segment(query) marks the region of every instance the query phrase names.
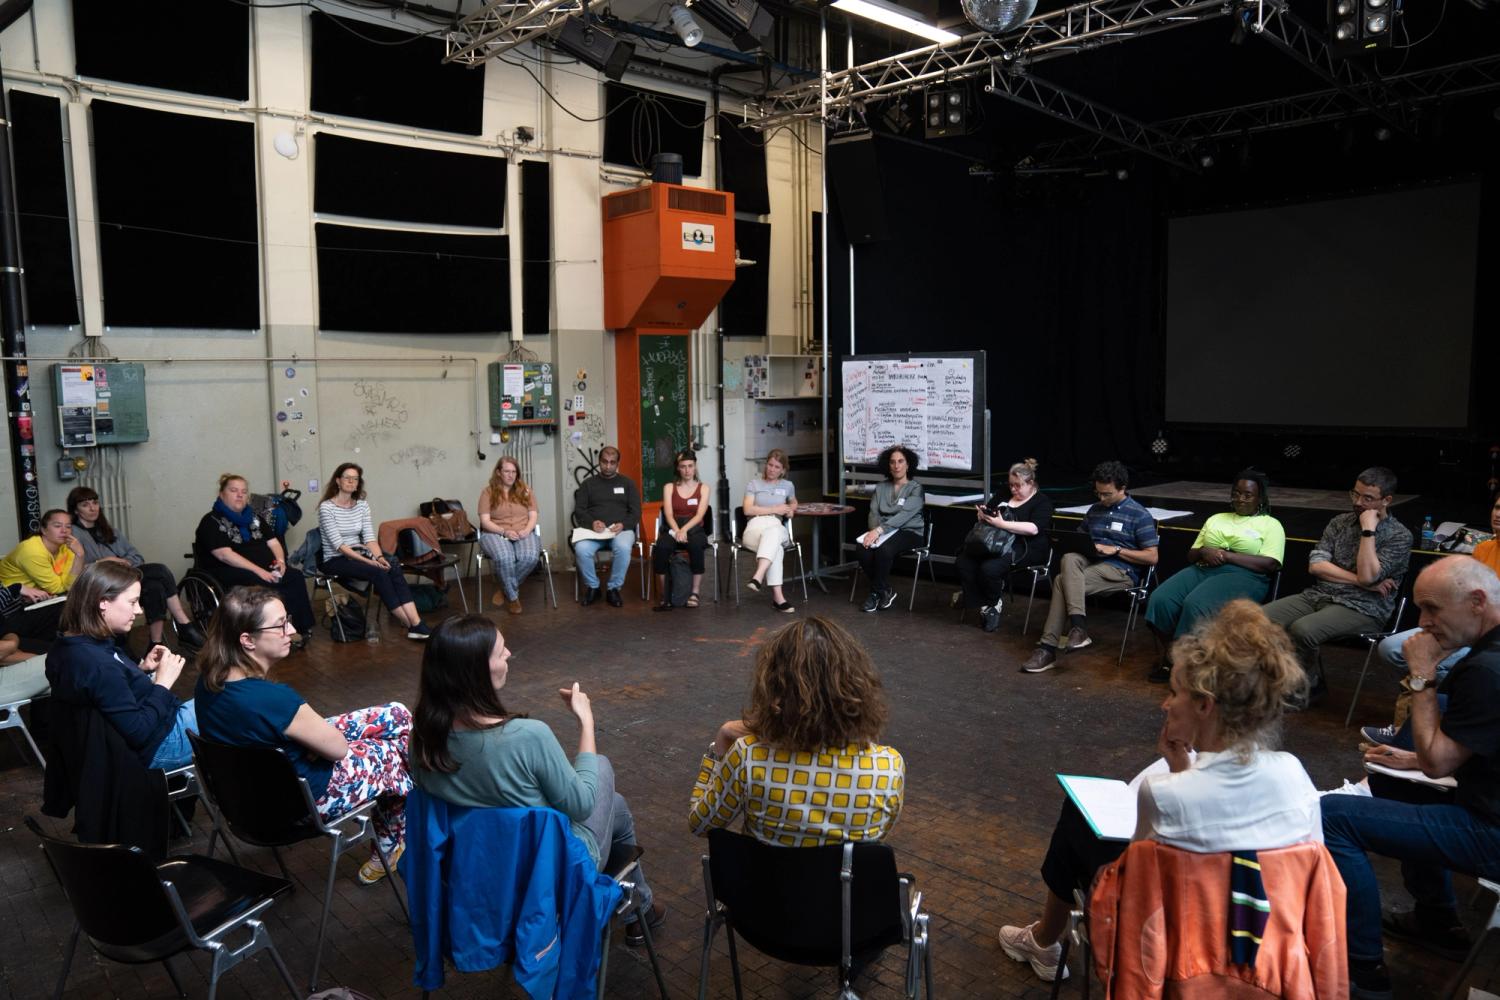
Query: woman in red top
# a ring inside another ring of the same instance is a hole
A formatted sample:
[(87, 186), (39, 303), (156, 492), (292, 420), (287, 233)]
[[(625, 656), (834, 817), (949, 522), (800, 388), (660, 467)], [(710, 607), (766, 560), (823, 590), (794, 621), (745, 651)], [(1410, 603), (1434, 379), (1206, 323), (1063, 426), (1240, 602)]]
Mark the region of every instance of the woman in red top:
[(686, 602), (686, 607), (695, 608), (699, 606), (699, 591), (705, 568), (705, 554), (709, 541), (703, 523), (709, 508), (708, 487), (697, 478), (696, 453), (690, 450), (683, 450), (676, 455), (677, 479), (664, 487), (662, 514), (666, 529), (659, 533), (653, 548), (653, 565), (662, 599), (655, 611), (671, 611), (673, 606), (666, 579), (671, 559), (677, 551), (684, 548), (688, 551), (692, 575), (692, 591)]

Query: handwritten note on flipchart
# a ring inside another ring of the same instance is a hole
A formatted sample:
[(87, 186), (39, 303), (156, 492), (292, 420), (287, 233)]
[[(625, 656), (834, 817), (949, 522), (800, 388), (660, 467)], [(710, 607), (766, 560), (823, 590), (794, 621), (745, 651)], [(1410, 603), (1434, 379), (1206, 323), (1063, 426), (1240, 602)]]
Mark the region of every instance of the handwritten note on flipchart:
[(854, 463), (871, 464), (886, 447), (902, 443), (920, 455), (922, 469), (973, 469), (975, 367), (972, 358), (926, 358), (914, 357), (908, 360), (845, 360), (842, 365), (843, 387), (844, 461)]

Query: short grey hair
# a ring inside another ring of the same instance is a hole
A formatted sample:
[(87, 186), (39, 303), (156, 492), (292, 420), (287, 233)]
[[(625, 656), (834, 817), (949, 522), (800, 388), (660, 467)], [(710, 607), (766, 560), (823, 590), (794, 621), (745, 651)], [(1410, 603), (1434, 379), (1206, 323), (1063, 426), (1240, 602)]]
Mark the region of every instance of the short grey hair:
[(1468, 555), (1454, 555), (1437, 560), (1422, 573), (1441, 572), (1443, 581), (1448, 586), (1448, 599), (1457, 599), (1476, 591), (1483, 592), (1487, 604), (1500, 608), (1500, 578), (1488, 565)]

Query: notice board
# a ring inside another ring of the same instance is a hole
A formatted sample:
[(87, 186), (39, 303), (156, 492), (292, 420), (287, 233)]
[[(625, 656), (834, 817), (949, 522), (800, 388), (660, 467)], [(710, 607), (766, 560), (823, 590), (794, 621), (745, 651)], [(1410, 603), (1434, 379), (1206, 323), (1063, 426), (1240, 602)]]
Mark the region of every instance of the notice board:
[(688, 380), (689, 365), (688, 350), (689, 337), (680, 335), (640, 335), (638, 344), (640, 381), (642, 498), (647, 502), (660, 498), (665, 485), (675, 479), (675, 454), (690, 444)]
[[(138, 443), (149, 440), (145, 375), (145, 366), (140, 363), (96, 363), (80, 361), (52, 365), (54, 398), (58, 416), (58, 443), (60, 447), (78, 447)], [(85, 429), (92, 422), (92, 434)]]
[(553, 364), (546, 362), (526, 361), (522, 362), (492, 362), (487, 367), (490, 422), (493, 428), (509, 427), (555, 425), (559, 422)]
[(895, 355), (853, 355), (842, 358), (843, 464), (871, 466), (886, 447), (905, 444), (919, 456), (919, 469), (972, 473), (982, 471), (985, 457), (983, 453), (983, 416), (985, 409), (985, 355), (983, 351)]

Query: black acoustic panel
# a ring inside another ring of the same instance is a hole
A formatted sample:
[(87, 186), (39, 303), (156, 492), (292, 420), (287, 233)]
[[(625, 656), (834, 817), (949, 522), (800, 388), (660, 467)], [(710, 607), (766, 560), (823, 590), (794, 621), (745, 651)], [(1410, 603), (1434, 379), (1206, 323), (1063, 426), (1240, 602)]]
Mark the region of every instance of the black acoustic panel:
[(315, 178), (314, 207), (317, 212), (394, 221), (501, 228), (504, 224), (506, 160), (502, 157), (457, 153), (365, 141), (319, 132), (315, 137)]
[(442, 63), (445, 47), (443, 40), (316, 12), (310, 15), (312, 43), (311, 104), (313, 111), (477, 136), (482, 128), (483, 69)]
[(649, 168), (652, 155), (659, 152), (679, 153), (683, 158), (684, 175), (701, 177), (702, 169), (703, 126), (707, 116), (705, 103), (615, 83), (605, 83), (606, 112), (604, 140), (604, 161), (631, 167)]
[(243, 101), (249, 98), (249, 5), (241, 0), (72, 0), (77, 71), (80, 75)]
[(736, 116), (720, 113), (719, 118), (719, 145), (721, 161), (721, 187), (735, 195), (736, 212), (765, 215), (771, 212), (767, 180), (765, 136), (751, 128), (742, 125)]
[(91, 104), (105, 321), (109, 325), (245, 329), (260, 327), (259, 247), (253, 123), (157, 111), (96, 100)]
[(734, 282), (720, 303), (720, 325), (725, 335), (763, 337), (767, 332), (768, 288), (771, 224), (736, 219), (735, 235), (738, 258), (756, 261), (752, 266), (736, 266)]
[(489, 333), (510, 330), (509, 245), (508, 236), (474, 236), (371, 229), (320, 223), (316, 225), (318, 272), (319, 324), (321, 329), (419, 334), (436, 333)]
[(838, 135), (829, 141), (825, 167), (833, 193), (836, 213), (848, 242), (860, 245), (890, 239), (888, 216), (874, 136), (868, 132)]
[(520, 217), (522, 265), (522, 332), (528, 335), (549, 333), (551, 326), (550, 310), (552, 263), (550, 165), (544, 161), (523, 161), (520, 165)]
[(8, 95), (13, 141), (16, 192), (28, 322), (46, 325), (70, 325), (79, 321), (74, 275), (72, 228), (70, 223), (60, 101), (54, 98), (13, 90)]

